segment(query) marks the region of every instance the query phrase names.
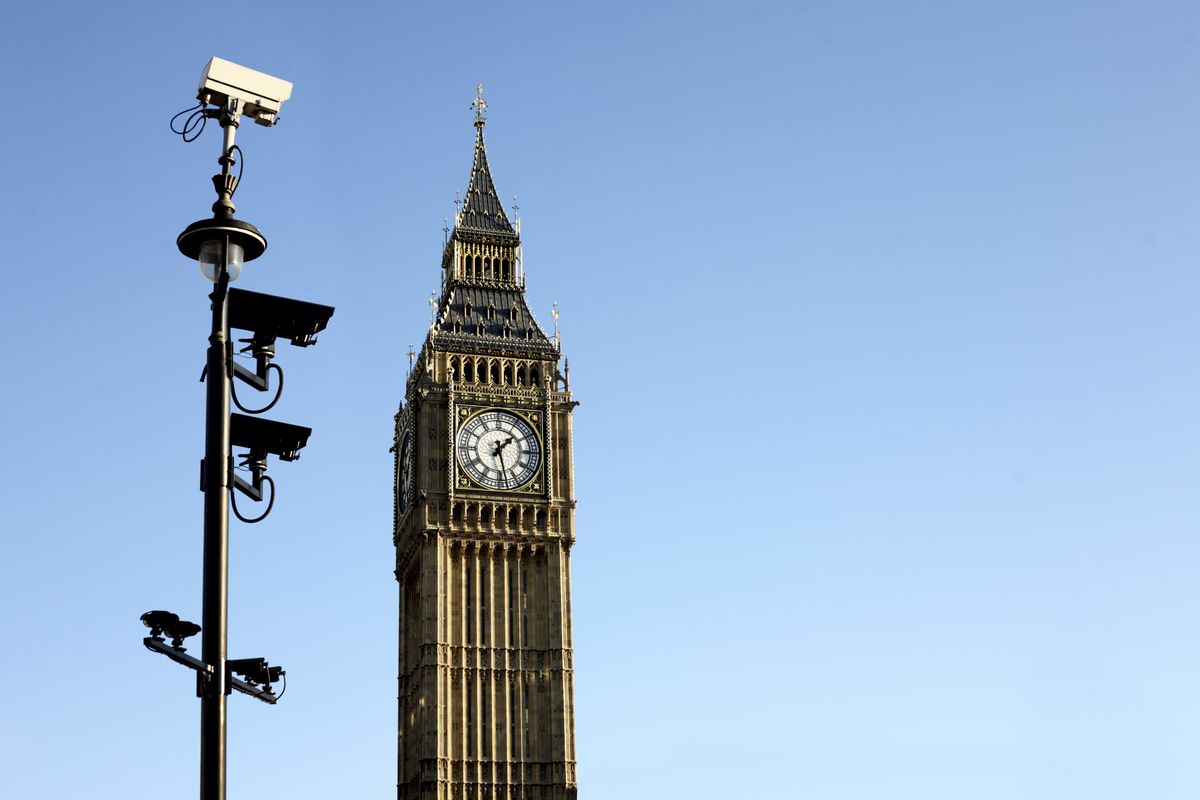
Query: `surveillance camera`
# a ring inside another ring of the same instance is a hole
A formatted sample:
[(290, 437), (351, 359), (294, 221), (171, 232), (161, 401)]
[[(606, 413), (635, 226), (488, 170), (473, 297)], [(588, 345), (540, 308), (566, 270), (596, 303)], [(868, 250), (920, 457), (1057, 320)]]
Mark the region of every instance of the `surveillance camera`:
[(151, 629), (151, 637), (158, 638), (164, 629), (176, 624), (180, 621), (178, 615), (172, 612), (161, 610), (152, 610), (141, 615), (141, 620), (145, 626)]
[(264, 340), (280, 337), (291, 340), (292, 344), (303, 347), (315, 343), (317, 334), (325, 329), (335, 309), (324, 305), (239, 289), (229, 289), (229, 323), (231, 328), (252, 331), (258, 338)]
[(278, 455), (282, 461), (293, 461), (299, 457), (299, 451), (306, 445), (311, 432), (309, 428), (257, 417), (234, 413), (231, 417), (231, 444), (235, 447), (248, 448), (252, 454), (258, 454), (265, 458), (266, 454)]
[(264, 658), (252, 658), (248, 659), (228, 659), (227, 667), (231, 673), (242, 675), (245, 680), (252, 684), (270, 685), (278, 681), (285, 673), (282, 667), (269, 665)]
[(231, 101), (236, 105), (234, 112), (249, 116), (258, 124), (268, 126), (273, 125), (283, 102), (291, 97), (292, 83), (213, 56), (206, 66), (200, 78), (197, 99), (220, 106), (228, 106)]
[(181, 620), (171, 624), (167, 625), (164, 629), (165, 634), (172, 639), (172, 647), (176, 649), (183, 650), (182, 644), (184, 640), (199, 633), (202, 629), (200, 625), (190, 621)]

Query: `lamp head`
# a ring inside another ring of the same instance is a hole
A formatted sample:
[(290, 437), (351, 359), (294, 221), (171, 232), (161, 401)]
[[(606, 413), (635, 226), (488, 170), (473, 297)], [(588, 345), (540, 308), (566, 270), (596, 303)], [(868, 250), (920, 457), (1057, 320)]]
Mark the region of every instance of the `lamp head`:
[(231, 218), (209, 218), (192, 223), (177, 238), (177, 247), (183, 255), (199, 263), (202, 274), (211, 281), (215, 282), (225, 261), (224, 248), (227, 240), (229, 244), (228, 263), (230, 280), (235, 280), (240, 275), (243, 264), (261, 256), (267, 247), (266, 239), (255, 226), (247, 222)]

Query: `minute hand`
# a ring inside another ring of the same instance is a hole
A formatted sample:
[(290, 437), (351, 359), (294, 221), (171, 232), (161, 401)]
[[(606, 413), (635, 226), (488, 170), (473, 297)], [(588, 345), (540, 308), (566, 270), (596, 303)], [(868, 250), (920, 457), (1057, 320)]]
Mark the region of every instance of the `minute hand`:
[(501, 468), (500, 474), (501, 476), (501, 485), (503, 488), (507, 488), (507, 478), (506, 474), (507, 468), (505, 467), (502, 453), (503, 449), (502, 445), (497, 452), (497, 456), (499, 460)]

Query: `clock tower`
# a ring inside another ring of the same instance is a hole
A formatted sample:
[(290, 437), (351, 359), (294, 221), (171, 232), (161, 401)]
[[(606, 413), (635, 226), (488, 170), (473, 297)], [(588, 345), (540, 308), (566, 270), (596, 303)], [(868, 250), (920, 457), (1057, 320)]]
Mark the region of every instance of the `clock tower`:
[(557, 335), (548, 338), (527, 306), (519, 229), (509, 221), (492, 181), (484, 143), (485, 106), (481, 86), (476, 101), (474, 158), (468, 187), (442, 254), (441, 295), (431, 301), (434, 317), (408, 377), (404, 401), (395, 418), (395, 570), (399, 593), (398, 797), (408, 800), (575, 800), (576, 782), (569, 563), (574, 536), (571, 393)]

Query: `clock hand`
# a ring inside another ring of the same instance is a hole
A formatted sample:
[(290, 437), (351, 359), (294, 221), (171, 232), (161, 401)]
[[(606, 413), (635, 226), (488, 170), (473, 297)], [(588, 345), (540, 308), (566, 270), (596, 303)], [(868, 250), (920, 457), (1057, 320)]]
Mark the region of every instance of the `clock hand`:
[(497, 454), (501, 467), (500, 474), (503, 488), (507, 488), (507, 478), (506, 474), (507, 468), (505, 467), (502, 452), (503, 446), (499, 446)]

